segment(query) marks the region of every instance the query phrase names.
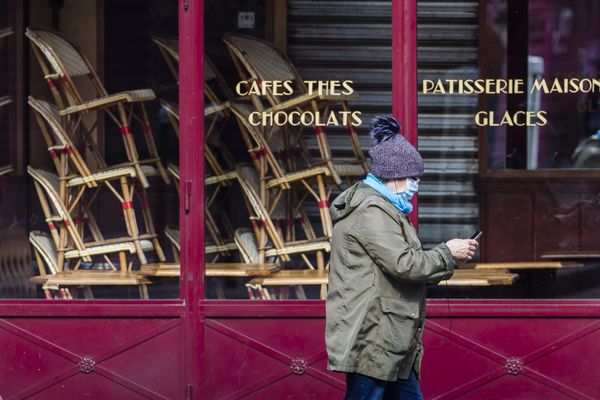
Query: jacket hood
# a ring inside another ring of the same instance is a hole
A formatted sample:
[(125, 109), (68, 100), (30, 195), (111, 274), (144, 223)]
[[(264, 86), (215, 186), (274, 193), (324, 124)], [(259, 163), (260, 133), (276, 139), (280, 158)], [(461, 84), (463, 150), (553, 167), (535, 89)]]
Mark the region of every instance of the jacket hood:
[(361, 182), (358, 182), (353, 185), (341, 193), (332, 203), (329, 210), (333, 223), (335, 223), (351, 214), (362, 202), (373, 195), (380, 196), (378, 192), (369, 186)]

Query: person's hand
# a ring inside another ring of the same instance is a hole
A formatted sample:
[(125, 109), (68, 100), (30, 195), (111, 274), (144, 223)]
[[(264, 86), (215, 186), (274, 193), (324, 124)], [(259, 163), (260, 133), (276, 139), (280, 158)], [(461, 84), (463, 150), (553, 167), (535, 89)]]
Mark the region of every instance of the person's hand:
[(448, 241), (446, 244), (450, 250), (455, 260), (459, 261), (464, 262), (471, 260), (478, 246), (478, 241), (471, 239), (460, 239), (456, 238)]

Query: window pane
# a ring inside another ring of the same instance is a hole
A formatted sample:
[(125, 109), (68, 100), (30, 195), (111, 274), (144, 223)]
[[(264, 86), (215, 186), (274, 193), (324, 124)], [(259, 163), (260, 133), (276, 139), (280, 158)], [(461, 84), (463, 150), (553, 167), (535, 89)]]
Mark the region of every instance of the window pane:
[[(206, 245), (207, 296), (211, 298), (301, 298), (322, 299), (327, 281), (326, 265), (328, 261), (331, 223), (328, 211), (328, 201), (353, 182), (364, 177), (367, 171), (365, 151), (370, 145), (368, 130), (370, 121), (376, 114), (391, 114), (391, 2), (369, 1), (227, 1), (208, 0), (204, 2), (205, 24), (205, 125), (207, 178)], [(308, 95), (319, 91), (329, 89), (330, 102)], [(333, 116), (328, 126), (315, 127), (317, 115), (324, 121)], [(222, 113), (215, 112), (227, 99), (230, 107)], [(219, 176), (223, 177), (221, 184), (209, 184)]]
[(522, 89), (512, 94), (497, 93), (493, 90), (486, 97), (480, 122), (484, 125), (488, 140), (488, 168), (493, 169), (582, 169), (597, 168), (600, 159), (597, 143), (599, 129), (598, 102), (600, 94), (598, 29), (595, 22), (600, 13), (600, 6), (592, 0), (572, 2), (558, 0), (544, 1), (513, 2), (509, 0), (497, 0), (486, 3), (481, 39), (486, 45), (480, 47), (481, 77), (487, 79), (501, 79), (510, 83), (522, 82)]
[(177, 1), (106, 0), (50, 2), (37, 0), (28, 2), (0, 1), (0, 26), (3, 45), (0, 55), (0, 97), (0, 122), (4, 144), (0, 158), (2, 178), (0, 205), (0, 296), (6, 298), (111, 298), (122, 299), (179, 297), (179, 279), (157, 277), (159, 268), (174, 270), (178, 268), (164, 228), (178, 225), (178, 200), (173, 178), (166, 167), (178, 161), (178, 141), (162, 102), (176, 102), (178, 95), (177, 80), (170, 71), (155, 38), (176, 37), (178, 29)]
[[(425, 173), (419, 194), (419, 233), (425, 249), (454, 237), (468, 238), (479, 229), (483, 231), (480, 250), (472, 262), (460, 265), (449, 285), (430, 288), (430, 297), (488, 298), (598, 298), (598, 257), (596, 235), (600, 217), (597, 198), (598, 180), (592, 171), (583, 171), (576, 168), (594, 168), (593, 163), (596, 140), (588, 138), (597, 131), (594, 105), (596, 93), (568, 93), (550, 92), (554, 79), (572, 79), (597, 79), (597, 29), (593, 21), (600, 10), (595, 2), (492, 0), (445, 4), (429, 0), (418, 0), (419, 148), (425, 159)], [(530, 126), (518, 126), (530, 111)], [(535, 115), (543, 110), (547, 124)], [(542, 90), (531, 90), (536, 81)], [(550, 84), (547, 94), (543, 84), (544, 80)]]

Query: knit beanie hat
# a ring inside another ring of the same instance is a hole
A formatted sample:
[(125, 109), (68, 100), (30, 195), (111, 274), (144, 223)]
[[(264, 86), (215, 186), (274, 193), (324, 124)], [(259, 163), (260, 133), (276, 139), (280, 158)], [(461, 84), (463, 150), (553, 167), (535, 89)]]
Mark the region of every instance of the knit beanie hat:
[(370, 134), (374, 144), (369, 151), (372, 160), (371, 167), (371, 173), (381, 180), (388, 180), (422, 176), (424, 172), (424, 164), (421, 156), (415, 147), (406, 140), (400, 133), (400, 126), (397, 120), (392, 116), (376, 116), (372, 122), (372, 128)]

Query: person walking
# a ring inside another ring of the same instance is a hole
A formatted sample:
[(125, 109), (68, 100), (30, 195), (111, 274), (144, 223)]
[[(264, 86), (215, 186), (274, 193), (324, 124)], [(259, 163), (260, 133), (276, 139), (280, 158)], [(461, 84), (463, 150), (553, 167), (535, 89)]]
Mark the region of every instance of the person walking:
[(423, 356), (422, 339), (426, 290), (426, 284), (436, 284), (452, 276), (455, 261), (469, 261), (477, 248), (477, 240), (455, 238), (426, 251), (422, 249), (417, 233), (407, 217), (412, 210), (410, 200), (418, 190), (419, 177), (423, 175), (424, 165), (419, 152), (401, 135), (399, 123), (391, 116), (380, 116), (373, 120), (371, 134), (374, 144), (369, 152), (372, 161), (371, 170), (367, 177), (341, 193), (332, 203), (330, 211), (334, 223), (326, 307), (326, 340), (329, 370), (346, 373), (346, 400), (398, 400), (423, 399), (419, 385), (421, 361)]

